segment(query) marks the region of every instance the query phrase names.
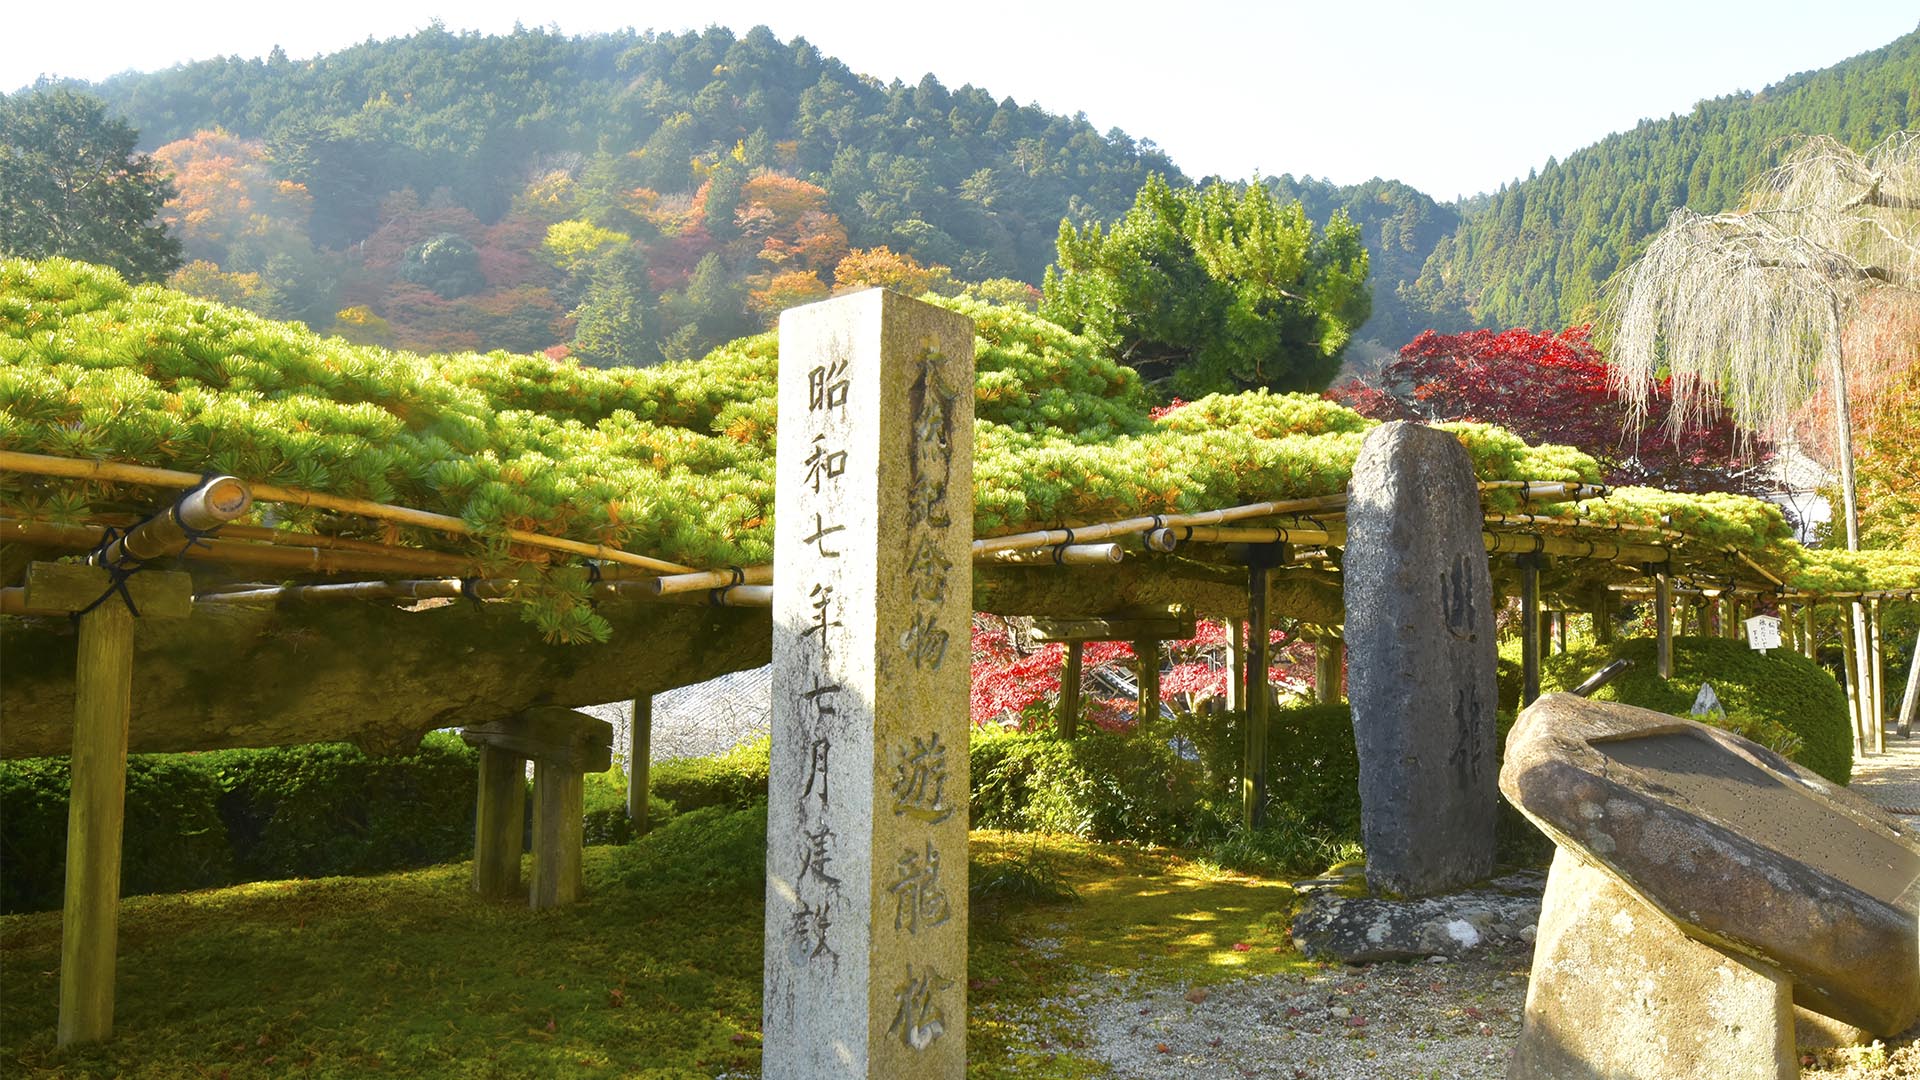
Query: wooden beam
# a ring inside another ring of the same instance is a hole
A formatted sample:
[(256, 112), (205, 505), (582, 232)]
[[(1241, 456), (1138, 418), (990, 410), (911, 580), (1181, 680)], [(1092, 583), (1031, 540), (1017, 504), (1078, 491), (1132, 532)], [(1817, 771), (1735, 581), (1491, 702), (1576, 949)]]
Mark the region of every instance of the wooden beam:
[[(30, 563), (26, 576), (24, 599), (28, 610), (55, 613), (78, 612), (96, 603), (112, 586), (112, 575), (104, 568), (88, 565), (45, 562)], [(141, 615), (162, 618), (178, 618), (191, 614), (193, 606), (193, 587), (191, 578), (184, 573), (169, 571), (143, 571), (127, 577), (124, 582), (126, 592)], [(125, 601), (116, 595), (99, 606), (119, 605), (125, 611)]]
[(536, 758), (534, 770), (533, 871), (529, 897), (530, 906), (537, 910), (572, 904), (583, 894), (582, 860), (584, 824), (584, 775), (577, 769)]
[(653, 723), (653, 696), (651, 692), (642, 691), (634, 696), (629, 731), (628, 762), (628, 815), (636, 836), (648, 832), (651, 826), (649, 805), (651, 738)]
[(1059, 737), (1070, 740), (1076, 737), (1081, 705), (1082, 656), (1083, 644), (1079, 641), (1070, 641), (1065, 644), (1056, 727)]
[(604, 772), (612, 766), (612, 725), (595, 717), (574, 710), (551, 706), (534, 706), (508, 718), (465, 727), (460, 734), (470, 745), (496, 747), (540, 763), (552, 764), (578, 772)]
[(504, 899), (521, 895), (521, 859), (525, 844), (526, 758), (496, 746), (479, 746), (479, 777), (476, 807), (475, 850), (472, 885), (475, 892), (490, 899)]
[(1079, 618), (1034, 618), (1033, 639), (1042, 642), (1079, 642), (1188, 640), (1196, 635), (1196, 617), (1190, 609), (1176, 607), (1154, 611), (1118, 612), (1102, 616)]

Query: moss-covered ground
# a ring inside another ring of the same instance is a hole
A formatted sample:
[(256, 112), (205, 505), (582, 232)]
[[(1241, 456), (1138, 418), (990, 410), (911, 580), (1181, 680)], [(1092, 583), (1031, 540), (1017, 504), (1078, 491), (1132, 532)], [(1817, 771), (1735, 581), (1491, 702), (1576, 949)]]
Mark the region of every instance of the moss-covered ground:
[[(0, 1075), (74, 1078), (437, 1077), (701, 1077), (758, 1075), (762, 899), (753, 814), (714, 811), (626, 846), (590, 848), (585, 859), (590, 898), (568, 909), (539, 913), (470, 896), (466, 863), (382, 876), (257, 883), (198, 893), (130, 898), (122, 906), (116, 1033), (104, 1044), (55, 1048), (59, 912), (0, 917)], [(1057, 873), (1079, 899), (1048, 902), (1017, 895), (976, 900), (972, 922), (970, 1076), (1100, 1076), (1101, 1067), (1074, 1054), (1083, 1032), (1069, 1007), (1051, 1002), (1070, 980), (1107, 977), (1119, 984), (1205, 983), (1302, 966), (1285, 933), (1295, 896), (1284, 883), (1217, 870), (1170, 853), (1012, 833), (976, 832), (971, 840), (976, 877), (1013, 864)]]

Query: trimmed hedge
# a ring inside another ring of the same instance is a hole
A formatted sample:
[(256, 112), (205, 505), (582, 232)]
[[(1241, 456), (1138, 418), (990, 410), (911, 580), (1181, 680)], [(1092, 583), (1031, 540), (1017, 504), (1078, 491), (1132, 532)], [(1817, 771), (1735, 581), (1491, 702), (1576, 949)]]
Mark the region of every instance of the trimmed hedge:
[(1673, 644), (1674, 674), (1669, 681), (1657, 677), (1652, 638), (1627, 639), (1607, 648), (1594, 647), (1548, 657), (1543, 661), (1542, 690), (1567, 690), (1617, 658), (1631, 659), (1634, 666), (1592, 696), (1597, 700), (1619, 701), (1686, 718), (1702, 683), (1710, 683), (1729, 715), (1728, 728), (1761, 742), (1770, 742), (1766, 732), (1775, 724), (1800, 745), (1774, 746), (1793, 760), (1837, 784), (1849, 783), (1852, 761), (1852, 732), (1844, 690), (1826, 669), (1785, 648), (1763, 655), (1737, 640), (1709, 637), (1676, 637)]
[(651, 795), (670, 804), (674, 812), (682, 813), (714, 806), (739, 809), (767, 796), (770, 761), (770, 737), (764, 737), (741, 744), (724, 753), (709, 757), (676, 759), (653, 763), (650, 772), (649, 788)]
[[(250, 880), (374, 873), (470, 857), (477, 769), (475, 752), (453, 734), (431, 733), (412, 756), (378, 759), (345, 745), (132, 756), (128, 761), (122, 864), (122, 895), (211, 887)], [(0, 762), (0, 912), (57, 909), (63, 900), (70, 763), (63, 757)]]

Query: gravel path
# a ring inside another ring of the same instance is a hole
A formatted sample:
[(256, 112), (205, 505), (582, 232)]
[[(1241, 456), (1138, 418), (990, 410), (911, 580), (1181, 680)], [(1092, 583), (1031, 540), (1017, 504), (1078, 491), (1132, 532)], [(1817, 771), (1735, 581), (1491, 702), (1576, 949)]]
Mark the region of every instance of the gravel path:
[[(1381, 964), (1357, 968), (1335, 966), (1304, 976), (1265, 976), (1199, 990), (1174, 987), (1141, 994), (1091, 986), (1068, 994), (1069, 1002), (1085, 1017), (1090, 1035), (1086, 1053), (1110, 1064), (1116, 1076), (1133, 1080), (1237, 1080), (1242, 1077), (1305, 1080), (1501, 1080), (1522, 1018), (1530, 956), (1518, 951), (1437, 963)], [(1920, 739), (1902, 740), (1889, 733), (1886, 753), (1857, 762), (1852, 789), (1899, 815), (1910, 829), (1920, 833)], [(1803, 1076), (1825, 1080), (1920, 1080), (1920, 1027), (1883, 1046), (1824, 1052), (1803, 1059)]]

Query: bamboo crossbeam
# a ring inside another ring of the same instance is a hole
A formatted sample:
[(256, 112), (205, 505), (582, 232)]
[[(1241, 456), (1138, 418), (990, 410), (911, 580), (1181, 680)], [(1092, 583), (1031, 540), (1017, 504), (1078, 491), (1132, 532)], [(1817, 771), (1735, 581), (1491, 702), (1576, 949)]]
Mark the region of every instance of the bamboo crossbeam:
[(1341, 546), (1345, 541), (1345, 529), (1274, 527), (1201, 527), (1162, 528), (1149, 531), (1145, 541), (1148, 548), (1161, 552), (1173, 552), (1183, 543), (1242, 544), (1261, 544), (1282, 543)]
[(240, 517), (250, 509), (253, 499), (248, 485), (232, 476), (218, 476), (206, 480), (182, 497), (169, 511), (152, 516), (115, 539), (93, 557), (96, 564), (112, 568), (159, 558), (176, 553), (190, 542), (190, 534), (217, 528)]
[(1071, 528), (1050, 529), (975, 540), (972, 549), (977, 562), (982, 556), (1004, 551), (1054, 547), (1135, 534), (1165, 526), (1181, 527), (1224, 524), (1259, 517), (1343, 510), (1348, 499), (1345, 494), (1265, 502), (1192, 513), (1141, 516)]
[[(200, 475), (174, 470), (0, 450), (0, 471), (11, 471), (35, 475), (191, 489), (201, 483)], [(460, 535), (476, 535), (476, 529), (458, 517), (365, 500), (255, 483), (251, 492), (257, 501), (283, 503), (338, 512)], [(505, 536), (515, 543), (673, 574), (694, 572), (693, 568), (597, 544), (593, 544), (516, 529), (506, 529)]]
[[(353, 582), (316, 585), (268, 586), (196, 594), (196, 604), (265, 604), (335, 600), (372, 599), (420, 600), (465, 598), (483, 600), (510, 598), (520, 583), (513, 579), (474, 579), (444, 578), (432, 579)], [(599, 596), (666, 600), (670, 602), (709, 603), (719, 606), (766, 607), (771, 605), (771, 586), (745, 585), (711, 590), (704, 598), (688, 591), (662, 596), (651, 589), (650, 582), (602, 582), (593, 587)], [(0, 590), (0, 605), (7, 602), (5, 593), (13, 590)]]
[(975, 562), (1008, 565), (1109, 565), (1122, 563), (1127, 555), (1121, 543), (1108, 543), (1065, 545), (1059, 547), (998, 551), (976, 556)]
[(1671, 527), (1628, 522), (1612, 523), (1547, 515), (1498, 513), (1485, 514), (1484, 520), (1490, 524), (1559, 527), (1611, 532), (1633, 532), (1659, 536), (1666, 539), (1680, 540), (1689, 539), (1689, 534)]
[(1667, 563), (1672, 553), (1666, 548), (1657, 546), (1553, 536), (1542, 536), (1506, 533), (1483, 532), (1483, 541), (1488, 554), (1515, 553), (1540, 553), (1579, 558), (1589, 558), (1640, 563)]
[[(179, 558), (203, 562), (223, 562), (300, 572), (382, 574), (462, 573), (473, 569), (473, 562), (440, 553), (394, 548), (384, 553), (337, 551), (211, 538), (176, 553)], [(101, 527), (0, 518), (0, 541), (16, 541), (82, 551), (96, 547), (105, 533)]]
[(773, 568), (770, 564), (751, 567), (734, 568), (670, 575), (648, 579), (645, 583), (655, 595), (661, 596), (744, 585), (766, 585), (772, 582)]

